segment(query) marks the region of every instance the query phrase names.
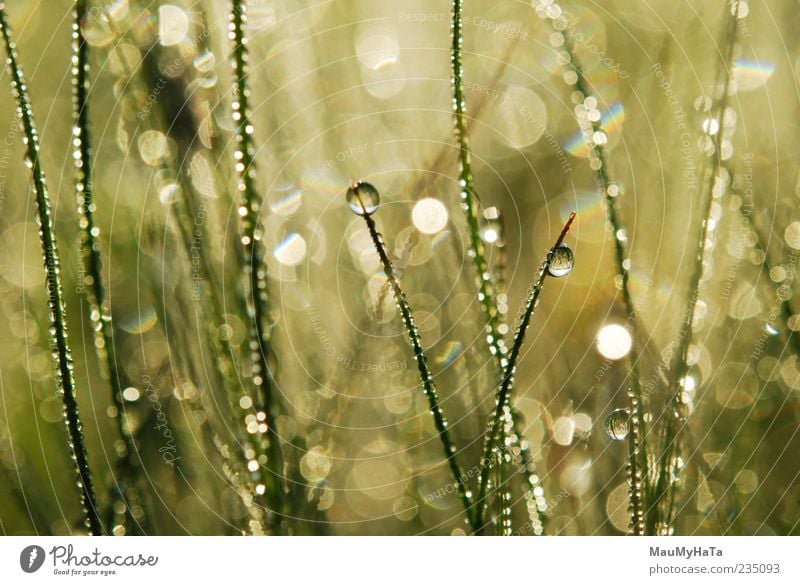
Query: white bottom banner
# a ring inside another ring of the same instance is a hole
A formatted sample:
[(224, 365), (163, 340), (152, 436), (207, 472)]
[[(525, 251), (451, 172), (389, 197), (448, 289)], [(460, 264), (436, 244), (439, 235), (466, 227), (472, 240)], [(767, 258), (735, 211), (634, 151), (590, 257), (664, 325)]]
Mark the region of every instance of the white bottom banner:
[(560, 583), (642, 581), (661, 583), (800, 583), (800, 540), (796, 537), (667, 537), (663, 538), (569, 537), (466, 538), (442, 537), (128, 537), (122, 538), (0, 537), (0, 575), (2, 583), (85, 582), (117, 584), (166, 583), (168, 579), (197, 578), (201, 584), (230, 580), (265, 585), (278, 582), (303, 583), (394, 584), (415, 580), (422, 583), (496, 583), (501, 580), (537, 583), (553, 580)]

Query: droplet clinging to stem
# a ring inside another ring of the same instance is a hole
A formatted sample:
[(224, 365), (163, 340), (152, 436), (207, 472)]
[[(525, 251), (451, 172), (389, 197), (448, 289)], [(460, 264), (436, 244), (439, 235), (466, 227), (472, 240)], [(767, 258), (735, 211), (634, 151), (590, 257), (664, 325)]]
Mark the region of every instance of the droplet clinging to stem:
[(567, 244), (563, 243), (554, 250), (551, 262), (548, 267), (548, 275), (555, 277), (561, 277), (569, 274), (574, 266), (575, 261), (574, 254)]
[(371, 184), (363, 181), (354, 181), (348, 189), (346, 197), (347, 203), (352, 212), (358, 215), (363, 216), (371, 215), (377, 210), (380, 203), (380, 196), (377, 189)]
[(619, 441), (626, 439), (630, 431), (630, 415), (627, 409), (617, 409), (609, 414), (605, 421), (605, 430), (607, 434), (612, 440)]

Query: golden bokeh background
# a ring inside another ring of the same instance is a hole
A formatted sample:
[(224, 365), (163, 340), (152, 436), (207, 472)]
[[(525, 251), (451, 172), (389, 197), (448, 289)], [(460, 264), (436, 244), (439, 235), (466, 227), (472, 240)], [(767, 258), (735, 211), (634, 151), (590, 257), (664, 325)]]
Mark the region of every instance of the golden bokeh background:
[[(658, 0), (569, 3), (570, 29), (599, 113), (625, 234), (611, 234), (548, 22), (530, 2), (470, 0), (464, 11), (464, 88), (476, 186), (488, 259), (507, 287), (506, 318), (510, 331), (537, 268), (571, 211), (578, 217), (567, 239), (576, 263), (568, 277), (548, 279), (518, 366), (514, 396), (549, 505), (548, 534), (621, 534), (627, 532), (626, 444), (608, 438), (606, 418), (626, 403), (627, 316), (618, 291), (613, 236), (630, 245), (630, 282), (645, 344), (640, 363), (651, 422), (664, 416), (671, 389), (659, 363), (678, 332), (690, 292), (704, 191), (698, 177), (708, 151), (707, 134), (721, 133), (722, 170), (714, 186), (712, 213), (716, 234), (695, 316), (687, 399), (691, 408), (676, 534), (797, 534), (800, 523), (800, 361), (800, 303), (792, 289), (800, 238), (798, 155), (800, 15), (794, 2), (740, 1), (732, 94), (719, 129), (706, 109), (717, 88), (731, 3)], [(497, 381), (484, 335), (459, 193), (457, 151), (453, 135), (449, 1), (251, 0), (248, 15), (251, 103), (272, 324), (269, 351), (281, 416), (277, 419), (291, 491), (289, 530), (297, 534), (462, 534), (469, 531), (439, 445), (404, 330), (364, 222), (348, 209), (344, 194), (354, 178), (374, 183), (382, 196), (376, 219), (412, 306), (464, 469), (476, 469)], [(237, 306), (237, 198), (234, 174), (227, 2), (119, 0), (93, 3), (83, 29), (91, 47), (91, 126), (94, 139), (95, 201), (118, 362), (127, 382), (125, 424), (137, 439), (142, 460), (135, 479), (141, 498), (128, 533), (236, 534), (248, 529), (246, 511), (229, 482), (210, 427), (217, 397), (207, 333), (231, 341), (243, 372), (247, 367), (248, 318)], [(9, 88), (0, 97), (0, 530), (6, 534), (75, 534), (83, 530), (48, 347), (44, 278), (28, 170)], [(55, 215), (82, 419), (100, 504), (111, 506), (121, 442), (109, 416), (110, 394), (98, 361), (84, 297), (73, 177), (70, 69), (71, 3), (65, 0), (24, 0), (6, 6), (29, 83)], [(201, 249), (226, 313), (212, 315), (198, 298), (195, 250)], [(183, 196), (193, 200), (191, 247), (180, 240), (178, 206)], [(526, 504), (514, 488), (514, 528), (526, 534)], [(168, 420), (170, 451), (158, 413)]]

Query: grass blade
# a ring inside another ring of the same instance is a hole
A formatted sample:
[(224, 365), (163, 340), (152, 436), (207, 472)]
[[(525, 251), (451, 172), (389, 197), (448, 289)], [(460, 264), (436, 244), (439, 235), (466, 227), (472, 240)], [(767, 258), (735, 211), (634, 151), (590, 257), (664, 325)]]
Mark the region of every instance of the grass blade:
[[(453, 0), (451, 29), (452, 35), (451, 55), (454, 123), (455, 136), (458, 148), (459, 172), (459, 183), (461, 187), (461, 198), (469, 235), (470, 256), (475, 269), (478, 287), (478, 301), (486, 318), (485, 333), (490, 352), (494, 357), (498, 376), (502, 376), (505, 369), (507, 349), (504, 338), (499, 329), (502, 317), (497, 305), (496, 292), (485, 254), (484, 244), (480, 236), (477, 211), (477, 199), (471, 167), (471, 158), (463, 83), (462, 47), (463, 41), (463, 0)], [(533, 493), (534, 487), (540, 486), (527, 442), (517, 424), (520, 417), (509, 403), (511, 414), (511, 426), (520, 443), (520, 457), (531, 488), (525, 495), (531, 515), (531, 524), (534, 534), (542, 534), (544, 519), (544, 508), (536, 503)], [(518, 39), (511, 43), (507, 51), (507, 58), (517, 48)], [(480, 476), (488, 475), (490, 469), (481, 467)], [(478, 484), (483, 484), (485, 478), (481, 477)], [(499, 68), (497, 80), (504, 68)]]
[(473, 177), (471, 167), (471, 158), (465, 113), (466, 106), (463, 90), (463, 69), (461, 55), (461, 47), (463, 43), (462, 0), (453, 0), (452, 29), (452, 73), (454, 125), (459, 157), (459, 183), (461, 187), (461, 199), (467, 222), (469, 237), (470, 253), (477, 272), (479, 299), (487, 319), (486, 330), (486, 340), (493, 355), (499, 359), (507, 352), (502, 336), (498, 332), (499, 321), (497, 308), (495, 304), (495, 292), (485, 256), (484, 244), (480, 237)]
[[(669, 533), (673, 522), (673, 511), (680, 469), (675, 463), (680, 454), (679, 434), (688, 419), (685, 405), (682, 399), (683, 392), (682, 383), (689, 371), (689, 353), (696, 308), (700, 295), (700, 287), (705, 271), (705, 261), (713, 247), (706, 244), (712, 235), (710, 217), (712, 207), (715, 176), (721, 165), (720, 148), (722, 133), (717, 131), (713, 136), (714, 150), (703, 177), (705, 190), (701, 215), (702, 223), (698, 236), (694, 269), (689, 282), (689, 296), (678, 335), (678, 346), (671, 370), (671, 385), (673, 392), (670, 408), (666, 418), (658, 461), (658, 473), (654, 490), (654, 501), (650, 507), (647, 519), (648, 534)], [(717, 80), (722, 88), (722, 94), (715, 104), (714, 120), (722, 129), (722, 118), (727, 105), (733, 79), (732, 71), (734, 50), (736, 43), (739, 14), (739, 0), (725, 0), (724, 4), (729, 15), (724, 28), (724, 46), (726, 51), (717, 74)], [(713, 124), (707, 124), (709, 131)]]
[(34, 124), (29, 96), (23, 73), (19, 65), (15, 44), (11, 39), (4, 3), (0, 3), (0, 29), (7, 54), (7, 62), (11, 76), (11, 88), (17, 103), (17, 112), (22, 123), (26, 150), (26, 165), (31, 169), (43, 255), (46, 273), (50, 330), (50, 339), (57, 380), (57, 389), (63, 400), (64, 414), (68, 435), (68, 442), (75, 464), (85, 525), (92, 535), (101, 535), (103, 530), (98, 511), (76, 398), (72, 355), (68, 340), (66, 308), (63, 298), (60, 262), (52, 220), (50, 202), (45, 177), (40, 164), (38, 135)]
[(74, 121), (73, 138), (73, 157), (75, 169), (75, 186), (79, 217), (80, 250), (85, 274), (89, 275), (84, 290), (89, 310), (89, 318), (95, 337), (95, 351), (110, 385), (112, 403), (115, 409), (114, 419), (118, 432), (126, 447), (126, 454), (120, 458), (122, 481), (115, 480), (115, 494), (117, 501), (126, 502), (131, 472), (136, 465), (137, 444), (124, 423), (123, 415), (125, 408), (122, 392), (125, 385), (115, 355), (112, 318), (107, 302), (102, 272), (102, 260), (100, 251), (99, 230), (94, 220), (95, 203), (88, 100), (90, 67), (89, 58), (90, 49), (81, 29), (81, 24), (87, 16), (87, 0), (75, 0), (72, 30), (72, 65), (71, 70), (73, 93)]
[(355, 183), (351, 188), (363, 213), (358, 213), (363, 217), (401, 313), (403, 324), (407, 332), (413, 351), (424, 393), (428, 400), (430, 411), (434, 418), (435, 426), (444, 449), (446, 459), (456, 484), (458, 493), (473, 531), (477, 529), (475, 511), (472, 505), (471, 494), (466, 484), (466, 477), (462, 472), (457, 460), (457, 450), (448, 432), (448, 423), (439, 402), (439, 398), (422, 344), (420, 334), (415, 324), (412, 310), (400, 285), (380, 234), (378, 233), (375, 222), (371, 215), (377, 207), (377, 200), (374, 208), (369, 208), (358, 194), (359, 184)]
[(556, 35), (561, 35), (564, 58), (563, 70), (571, 74), (566, 79), (572, 90), (572, 99), (581, 104), (576, 108), (577, 120), (588, 149), (590, 166), (594, 171), (597, 187), (604, 199), (609, 229), (613, 235), (615, 266), (632, 341), (631, 348), (626, 358), (630, 388), (627, 393), (630, 422), (630, 431), (628, 435), (628, 459), (627, 470), (631, 511), (630, 527), (634, 535), (643, 535), (645, 530), (644, 513), (644, 480), (648, 477), (647, 438), (643, 413), (644, 403), (639, 366), (637, 314), (630, 288), (630, 272), (627, 264), (629, 252), (618, 206), (619, 188), (611, 177), (609, 155), (602, 140), (596, 140), (595, 136), (605, 136), (600, 118), (594, 119), (588, 115), (590, 110), (598, 109), (597, 99), (592, 96), (591, 86), (575, 53), (573, 40), (568, 28), (557, 28), (555, 22), (563, 12), (550, 6), (545, 11)]
[(232, 62), (234, 78), (232, 107), (235, 130), (236, 150), (234, 155), (240, 196), (239, 213), (242, 229), (241, 243), (243, 256), (243, 266), (248, 279), (249, 290), (245, 294), (245, 304), (250, 324), (250, 342), (252, 366), (251, 379), (259, 394), (258, 411), (264, 414), (267, 427), (268, 455), (267, 471), (265, 479), (268, 485), (266, 492), (272, 508), (280, 515), (284, 510), (283, 490), (281, 484), (283, 461), (279, 438), (275, 426), (277, 412), (267, 358), (269, 342), (265, 324), (268, 317), (268, 305), (266, 272), (267, 268), (262, 255), (260, 230), (258, 226), (261, 198), (255, 184), (256, 168), (254, 159), (253, 126), (250, 117), (249, 104), (247, 39), (244, 30), (246, 23), (246, 0), (231, 0), (230, 30), (233, 52)]
[[(538, 275), (531, 287), (515, 336), (513, 344), (509, 353), (508, 361), (497, 391), (495, 403), (495, 412), (485, 441), (482, 462), (482, 469), (491, 470), (491, 460), (495, 453), (504, 421), (508, 421), (511, 417), (510, 408), (508, 407), (516, 366), (527, 329), (536, 306), (545, 280), (557, 251), (561, 245), (577, 214), (573, 211), (539, 269)], [(477, 518), (476, 522), (479, 531), (484, 529), (483, 522), (486, 506), (485, 500), (489, 481), (489, 473), (482, 473), (479, 479), (480, 483), (477, 502)]]

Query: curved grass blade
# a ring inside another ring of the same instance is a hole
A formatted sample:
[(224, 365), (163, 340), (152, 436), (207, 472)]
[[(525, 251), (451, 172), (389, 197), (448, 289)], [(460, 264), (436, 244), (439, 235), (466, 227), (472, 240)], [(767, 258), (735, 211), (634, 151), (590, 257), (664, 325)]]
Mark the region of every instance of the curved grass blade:
[[(531, 287), (520, 322), (518, 326), (503, 377), (497, 390), (494, 415), (485, 441), (482, 462), (482, 469), (490, 470), (492, 457), (496, 456), (496, 451), (503, 424), (507, 424), (510, 420), (511, 414), (508, 405), (513, 383), (516, 366), (527, 329), (536, 306), (545, 280), (557, 249), (561, 246), (576, 216), (576, 212), (572, 212), (563, 228), (539, 269), (537, 278)], [(486, 498), (489, 481), (489, 472), (480, 474), (478, 496), (476, 501), (477, 509), (476, 523), (479, 531), (485, 529), (483, 524), (486, 507)]]
[(424, 393), (428, 400), (430, 411), (434, 418), (435, 426), (444, 449), (446, 459), (455, 482), (470, 525), (474, 531), (477, 527), (475, 513), (471, 499), (471, 493), (466, 484), (466, 479), (457, 460), (457, 450), (449, 434), (447, 421), (440, 404), (438, 395), (422, 344), (420, 334), (415, 324), (412, 310), (400, 285), (380, 234), (377, 230), (376, 225), (360, 196), (356, 196), (363, 213), (363, 217), (401, 313), (403, 324), (407, 332), (413, 351)]
[(461, 199), (466, 218), (469, 235), (470, 255), (477, 271), (479, 292), (478, 297), (487, 319), (486, 330), (486, 339), (492, 354), (498, 358), (506, 353), (505, 343), (498, 331), (499, 320), (497, 307), (494, 303), (495, 293), (485, 254), (483, 242), (480, 237), (473, 177), (471, 167), (471, 158), (465, 113), (466, 108), (463, 90), (463, 69), (461, 55), (463, 41), (462, 0), (453, 0), (452, 29), (452, 51), (451, 55), (452, 69), (453, 102), (455, 135), (458, 147), (459, 171), (459, 182), (461, 189)]
[[(602, 132), (600, 121), (592, 121), (586, 116), (579, 116), (579, 123), (586, 139), (590, 154), (590, 161), (597, 161), (595, 176), (598, 187), (605, 201), (607, 213), (607, 221), (614, 240), (614, 256), (623, 302), (631, 332), (631, 346), (627, 357), (630, 385), (630, 390), (627, 394), (631, 428), (628, 438), (628, 466), (629, 500), (631, 504), (631, 530), (634, 535), (644, 535), (644, 523), (643, 478), (647, 477), (646, 432), (644, 427), (643, 402), (637, 343), (637, 314), (630, 288), (630, 273), (626, 263), (629, 253), (618, 208), (618, 187), (610, 177), (609, 156), (604, 146), (593, 139), (596, 132)], [(572, 49), (569, 33), (565, 31), (565, 49), (570, 56), (568, 65), (576, 75), (575, 89), (586, 99), (591, 97), (588, 83)]]
[[(712, 234), (709, 221), (713, 202), (715, 177), (721, 165), (720, 150), (722, 133), (718, 132), (711, 136), (706, 132), (707, 136), (713, 139), (714, 151), (703, 175), (705, 190), (701, 215), (702, 223), (698, 236), (694, 269), (689, 282), (689, 296), (678, 334), (678, 346), (671, 369), (671, 386), (674, 391), (671, 400), (670, 412), (667, 413), (658, 461), (658, 473), (654, 490), (654, 500), (647, 514), (647, 529), (649, 534), (669, 533), (672, 525), (680, 466), (676, 464), (681, 452), (679, 436), (688, 419), (685, 405), (682, 399), (683, 390), (682, 383), (689, 371), (689, 353), (693, 332), (693, 323), (700, 294), (700, 286), (705, 273), (705, 262), (713, 247), (706, 244)], [(722, 128), (722, 118), (726, 109), (733, 82), (732, 67), (737, 35), (739, 14), (739, 0), (725, 0), (729, 22), (725, 22), (724, 39), (725, 54), (721, 62), (717, 75), (718, 86), (722, 88), (722, 94), (716, 102), (714, 114), (715, 122)]]
[(245, 304), (250, 322), (250, 342), (252, 366), (251, 379), (259, 394), (258, 411), (264, 414), (267, 427), (268, 455), (267, 472), (264, 479), (267, 484), (266, 494), (272, 507), (281, 517), (284, 512), (284, 491), (281, 485), (283, 462), (283, 456), (275, 424), (278, 415), (267, 358), (269, 338), (265, 325), (268, 315), (266, 268), (260, 244), (261, 236), (258, 224), (261, 199), (255, 184), (256, 168), (254, 158), (253, 125), (250, 119), (249, 102), (247, 41), (244, 31), (246, 23), (246, 0), (231, 0), (230, 30), (233, 52), (232, 62), (234, 78), (232, 106), (236, 145), (235, 160), (240, 198), (239, 213), (243, 233), (241, 239), (243, 258), (243, 267), (248, 279), (249, 290), (245, 294)]
[[(461, 187), (461, 199), (469, 234), (470, 256), (476, 272), (479, 304), (486, 318), (485, 333), (490, 352), (494, 356), (498, 376), (502, 376), (505, 368), (507, 349), (504, 337), (499, 331), (503, 316), (498, 309), (496, 292), (485, 254), (484, 244), (480, 236), (474, 182), (471, 167), (471, 160), (463, 83), (462, 47), (463, 43), (463, 0), (453, 0), (451, 29), (452, 35), (451, 55), (454, 123), (455, 136), (458, 148), (459, 172), (459, 183)], [(519, 415), (510, 403), (511, 427), (520, 443), (520, 458), (531, 488), (525, 492), (533, 534), (542, 534), (545, 519), (543, 507), (537, 503), (532, 490), (540, 484), (529, 450), (529, 444), (518, 427)], [(510, 56), (517, 47), (518, 38), (509, 45), (506, 55)], [(484, 483), (483, 476), (488, 475), (489, 469), (481, 466), (479, 484)], [(504, 68), (499, 68), (497, 80)]]
[(11, 39), (4, 3), (0, 3), (0, 29), (7, 54), (7, 62), (11, 76), (11, 88), (17, 103), (17, 111), (23, 127), (26, 150), (26, 165), (31, 169), (43, 255), (46, 273), (50, 330), (50, 339), (57, 380), (57, 390), (63, 399), (65, 420), (68, 434), (68, 443), (71, 450), (78, 478), (78, 484), (85, 524), (92, 535), (102, 535), (103, 529), (98, 511), (76, 398), (72, 355), (68, 340), (66, 308), (63, 298), (60, 263), (52, 220), (50, 202), (45, 177), (40, 164), (38, 136), (33, 119), (29, 95), (23, 73), (19, 65), (15, 44)]
[(75, 169), (75, 186), (79, 217), (80, 251), (85, 273), (88, 277), (84, 289), (89, 310), (89, 318), (95, 337), (95, 351), (110, 385), (112, 402), (115, 413), (113, 417), (119, 434), (125, 445), (127, 451), (120, 459), (120, 480), (115, 479), (115, 502), (121, 502), (128, 508), (127, 495), (133, 488), (129, 485), (132, 473), (137, 463), (137, 443), (124, 423), (123, 414), (126, 408), (121, 394), (125, 384), (116, 360), (113, 336), (112, 316), (106, 301), (106, 294), (102, 274), (102, 261), (98, 237), (99, 231), (94, 218), (95, 207), (88, 96), (90, 80), (89, 46), (82, 32), (81, 24), (87, 15), (87, 0), (75, 0), (72, 30), (72, 65), (71, 70), (73, 93), (74, 121), (73, 136), (73, 157)]
[(573, 91), (573, 99), (581, 100), (582, 109), (576, 108), (577, 120), (588, 149), (590, 165), (595, 171), (595, 180), (605, 202), (608, 224), (614, 240), (614, 257), (617, 276), (628, 323), (631, 330), (632, 345), (627, 357), (628, 376), (631, 386), (627, 394), (631, 429), (628, 435), (628, 457), (627, 470), (631, 511), (630, 527), (634, 535), (643, 535), (645, 530), (644, 478), (648, 477), (647, 469), (648, 465), (646, 443), (647, 437), (643, 413), (644, 403), (639, 367), (637, 313), (629, 285), (630, 275), (627, 261), (629, 254), (625, 234), (618, 207), (619, 188), (611, 178), (609, 155), (602, 141), (594, 138), (605, 135), (601, 125), (601, 120), (588, 116), (588, 110), (597, 108), (597, 101), (591, 94), (590, 84), (574, 51), (574, 45), (569, 29), (556, 27), (555, 23), (562, 13), (557, 5), (548, 5), (545, 11), (556, 35), (561, 36), (564, 61), (564, 71), (570, 73), (568, 83)]

